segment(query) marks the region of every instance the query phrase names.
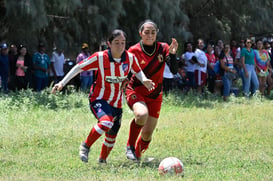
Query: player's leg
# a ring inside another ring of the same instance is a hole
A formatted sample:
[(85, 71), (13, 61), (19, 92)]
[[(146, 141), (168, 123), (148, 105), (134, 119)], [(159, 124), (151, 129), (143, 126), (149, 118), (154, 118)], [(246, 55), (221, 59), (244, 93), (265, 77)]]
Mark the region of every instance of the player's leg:
[(126, 154), (127, 158), (132, 160), (136, 160), (135, 153), (135, 147), (136, 141), (142, 128), (146, 121), (148, 117), (148, 109), (145, 102), (144, 98), (133, 90), (129, 89), (126, 90), (126, 95), (128, 106), (133, 110), (135, 117), (131, 122), (130, 127), (129, 133), (129, 137), (127, 143)]
[(150, 116), (149, 117), (146, 123), (143, 127), (141, 132), (141, 136), (138, 138), (136, 146), (135, 154), (138, 160), (140, 158), (142, 153), (143, 153), (147, 150), (152, 139), (152, 135), (157, 125), (158, 119), (159, 118), (155, 118)]
[(145, 152), (147, 150), (152, 139), (152, 135), (157, 125), (158, 120), (161, 108), (162, 100), (162, 96), (160, 96), (156, 99), (152, 99), (146, 98), (147, 105), (149, 113), (149, 116), (145, 124), (142, 129), (141, 134), (142, 135), (138, 138), (135, 149), (135, 153), (137, 160), (139, 160), (141, 156), (141, 154)]
[(130, 125), (129, 136), (127, 143), (127, 147), (126, 154), (127, 158), (132, 160), (136, 160), (135, 152), (135, 148), (136, 142), (142, 128), (146, 122), (148, 117), (148, 109), (145, 103), (143, 102), (138, 102), (133, 105), (133, 110), (135, 117), (132, 121)]
[(106, 101), (102, 100), (98, 100), (93, 102), (90, 104), (90, 107), (93, 113), (98, 120), (98, 122), (91, 130), (87, 138), (80, 146), (80, 152), (79, 150), (80, 159), (84, 162), (88, 162), (88, 155), (90, 148), (95, 141), (103, 134), (111, 129), (114, 123), (113, 122), (113, 118), (112, 114), (111, 107)]
[(116, 138), (117, 135), (121, 125), (122, 111), (122, 109), (112, 108), (114, 109), (113, 114), (114, 112), (114, 123), (113, 127), (105, 134), (104, 144), (103, 142), (102, 147), (99, 159), (99, 163), (106, 163), (106, 160), (113, 148), (115, 144)]

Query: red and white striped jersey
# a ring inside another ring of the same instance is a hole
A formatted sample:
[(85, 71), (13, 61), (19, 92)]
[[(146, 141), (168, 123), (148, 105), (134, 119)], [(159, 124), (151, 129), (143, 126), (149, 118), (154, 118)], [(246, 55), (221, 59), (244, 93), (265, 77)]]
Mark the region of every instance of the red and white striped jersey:
[(132, 71), (132, 73), (137, 73), (141, 71), (141, 69), (136, 58), (133, 54), (126, 51), (122, 54), (121, 59), (119, 63), (114, 60), (111, 53), (111, 49), (108, 49), (103, 51), (94, 53), (94, 54), (79, 63), (80, 68), (85, 71), (88, 70), (96, 70), (97, 74), (96, 80), (91, 89), (92, 89), (93, 93), (90, 97), (90, 101), (98, 100), (102, 99), (107, 101), (110, 105), (117, 108), (121, 108), (122, 106), (123, 93), (121, 87), (122, 82), (126, 79), (129, 72)]

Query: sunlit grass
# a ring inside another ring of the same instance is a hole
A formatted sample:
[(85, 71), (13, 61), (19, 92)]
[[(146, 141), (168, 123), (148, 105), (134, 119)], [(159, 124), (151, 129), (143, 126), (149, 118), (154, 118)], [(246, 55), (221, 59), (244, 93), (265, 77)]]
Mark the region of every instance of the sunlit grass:
[[(129, 125), (133, 115), (125, 103), (122, 126), (119, 133), (115, 147), (108, 159), (108, 165), (101, 167), (97, 163), (103, 138), (99, 139), (92, 147), (88, 164), (82, 163), (78, 157), (78, 147), (85, 138), (96, 121), (89, 109), (88, 95), (81, 93), (76, 93), (65, 95), (53, 95), (46, 92), (39, 94), (28, 91), (11, 94), (7, 97), (0, 94), (0, 180), (167, 180), (273, 180), (273, 119), (272, 110), (273, 104), (270, 99), (257, 97), (249, 99), (242, 97), (230, 97), (230, 101), (226, 103), (221, 99), (209, 94), (204, 97), (200, 97), (190, 94), (186, 96), (178, 92), (170, 93), (164, 100), (158, 125), (154, 133), (153, 139), (140, 164), (134, 164), (125, 158), (125, 148), (128, 135)], [(157, 169), (160, 161), (167, 156), (174, 156), (181, 159), (185, 167), (185, 178), (175, 177), (168, 178), (159, 176)], [(155, 158), (147, 163), (147, 158)]]

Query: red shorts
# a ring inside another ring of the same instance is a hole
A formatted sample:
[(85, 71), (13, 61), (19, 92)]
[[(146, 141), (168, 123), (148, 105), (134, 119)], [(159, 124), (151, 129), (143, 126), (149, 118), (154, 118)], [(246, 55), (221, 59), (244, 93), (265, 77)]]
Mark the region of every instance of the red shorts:
[(196, 85), (199, 86), (205, 86), (207, 77), (207, 74), (201, 71), (197, 70), (195, 70), (195, 77)]
[(154, 118), (159, 118), (161, 108), (162, 100), (162, 94), (159, 95), (156, 99), (152, 99), (142, 95), (138, 93), (134, 90), (128, 89), (126, 89), (126, 97), (128, 106), (129, 106), (131, 110), (133, 106), (136, 102), (144, 102), (147, 106), (149, 114), (149, 116), (156, 117)]

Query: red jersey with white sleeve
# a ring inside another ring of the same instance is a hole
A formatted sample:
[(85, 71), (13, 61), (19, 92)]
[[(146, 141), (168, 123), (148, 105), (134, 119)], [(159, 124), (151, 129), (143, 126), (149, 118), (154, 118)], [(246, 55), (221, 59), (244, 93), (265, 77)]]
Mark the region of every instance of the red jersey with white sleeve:
[(155, 99), (160, 95), (162, 96), (163, 80), (163, 75), (165, 66), (166, 58), (169, 54), (169, 46), (167, 43), (157, 42), (155, 46), (156, 46), (155, 51), (151, 54), (145, 53), (144, 49), (140, 43), (138, 43), (130, 47), (128, 51), (134, 54), (137, 58), (139, 64), (142, 70), (148, 79), (151, 79), (155, 84), (155, 88), (153, 91), (149, 91), (134, 75), (131, 78), (129, 84), (127, 88), (133, 90), (133, 89), (138, 93), (142, 95), (150, 98)]
[(93, 91), (90, 97), (90, 101), (98, 100), (102, 99), (108, 102), (112, 106), (117, 108), (121, 108), (122, 104), (123, 94), (121, 88), (122, 82), (126, 79), (129, 72), (137, 73), (141, 71), (140, 67), (136, 58), (133, 54), (126, 51), (122, 54), (120, 62), (115, 61), (112, 56), (110, 48), (103, 51), (94, 53), (94, 54), (79, 63), (80, 68), (85, 71), (90, 70), (96, 70), (97, 74), (96, 80), (90, 89)]

